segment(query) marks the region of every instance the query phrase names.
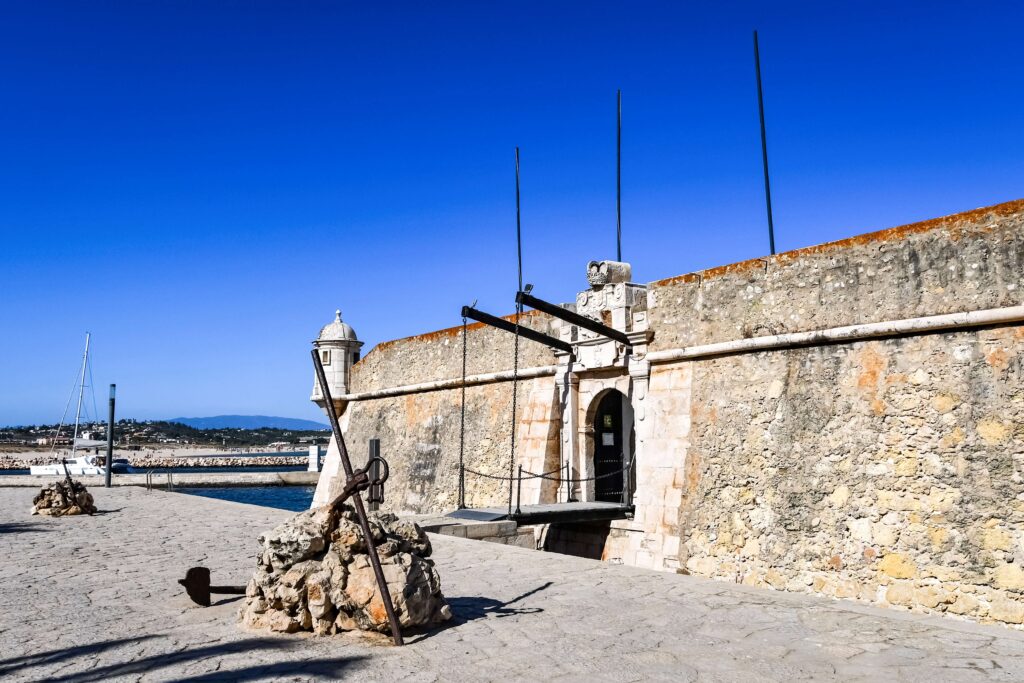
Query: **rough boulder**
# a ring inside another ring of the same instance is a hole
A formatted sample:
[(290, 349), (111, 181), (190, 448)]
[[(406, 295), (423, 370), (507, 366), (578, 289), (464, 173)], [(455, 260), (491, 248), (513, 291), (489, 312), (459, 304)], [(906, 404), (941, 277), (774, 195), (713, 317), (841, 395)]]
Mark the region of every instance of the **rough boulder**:
[(93, 497), (82, 483), (76, 480), (69, 482), (65, 480), (59, 480), (42, 488), (40, 492), (34, 497), (31, 514), (35, 514), (58, 517), (62, 516), (86, 514), (92, 515), (97, 511)]
[[(246, 600), (241, 612), (242, 622), (249, 627), (283, 632), (310, 631), (322, 635), (357, 629), (384, 632), (390, 627), (356, 514), (351, 507), (343, 505), (331, 510), (326, 506), (299, 514), (258, 538), (261, 548), (256, 570), (247, 586)], [(428, 626), (450, 619), (450, 610), (441, 592), (440, 580), (432, 560), (430, 541), (418, 526), (389, 514), (370, 515), (370, 526), (377, 546), (388, 587), (401, 627)]]

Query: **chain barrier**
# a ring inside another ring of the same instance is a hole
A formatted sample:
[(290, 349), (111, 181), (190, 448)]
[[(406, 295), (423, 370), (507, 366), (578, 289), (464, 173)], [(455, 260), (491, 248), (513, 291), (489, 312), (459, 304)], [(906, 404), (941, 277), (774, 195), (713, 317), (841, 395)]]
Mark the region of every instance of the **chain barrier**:
[[(571, 477), (567, 479), (560, 476), (558, 478), (550, 475), (562, 472), (563, 467), (544, 473), (533, 473), (526, 470), (521, 471), (521, 479), (542, 479), (561, 482), (567, 481), (571, 483), (580, 483), (599, 480), (629, 471), (633, 466), (635, 462), (635, 454), (628, 464), (618, 470), (584, 478), (575, 478)], [(520, 478), (515, 476), (511, 477), (501, 475), (497, 475), (481, 472), (465, 467), (462, 470), (466, 473), (488, 479), (499, 481), (516, 481)]]

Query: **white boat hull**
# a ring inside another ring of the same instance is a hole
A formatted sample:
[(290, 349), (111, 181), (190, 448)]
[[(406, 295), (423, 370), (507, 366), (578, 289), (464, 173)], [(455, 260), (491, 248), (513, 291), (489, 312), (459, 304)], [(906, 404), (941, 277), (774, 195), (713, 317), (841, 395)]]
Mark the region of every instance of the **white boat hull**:
[[(105, 459), (101, 456), (80, 456), (68, 461), (66, 466), (68, 475), (75, 476), (106, 475)], [(65, 476), (65, 465), (61, 462), (52, 464), (31, 466), (30, 471), (31, 475), (54, 476)], [(114, 466), (113, 471), (117, 472), (119, 468)], [(127, 466), (124, 471), (132, 471)]]

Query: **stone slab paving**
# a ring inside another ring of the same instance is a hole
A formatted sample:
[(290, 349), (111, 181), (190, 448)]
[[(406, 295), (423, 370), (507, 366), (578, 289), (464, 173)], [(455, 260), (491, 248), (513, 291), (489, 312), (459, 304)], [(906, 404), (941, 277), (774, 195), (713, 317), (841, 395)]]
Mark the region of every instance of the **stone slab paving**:
[(254, 566), (255, 536), (287, 517), (287, 512), (186, 495), (127, 488), (94, 491), (102, 516), (56, 519), (28, 517), (32, 491), (0, 487), (0, 680), (78, 682), (108, 680), (180, 681), (331, 680), (406, 681), (828, 681), (1024, 681), (1024, 635), (1011, 630), (751, 588), (445, 536), (433, 536), (437, 564), (456, 619), (441, 631), (409, 636), (406, 648), (390, 647), (382, 638), (348, 635), (323, 638), (246, 632), (236, 625), (237, 598), (229, 596), (211, 608), (193, 607), (175, 582), (191, 564), (209, 565), (215, 583), (243, 583)]

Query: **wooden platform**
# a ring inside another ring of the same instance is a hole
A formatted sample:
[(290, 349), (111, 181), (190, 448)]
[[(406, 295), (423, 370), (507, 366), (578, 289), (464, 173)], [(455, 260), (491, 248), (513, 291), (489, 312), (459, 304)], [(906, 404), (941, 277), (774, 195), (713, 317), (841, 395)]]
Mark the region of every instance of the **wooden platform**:
[(520, 508), (519, 514), (509, 515), (507, 508), (489, 508), (456, 510), (447, 514), (446, 517), (476, 521), (489, 521), (512, 520), (521, 525), (605, 521), (630, 518), (634, 510), (633, 506), (619, 503), (593, 502), (571, 502), (525, 505)]

